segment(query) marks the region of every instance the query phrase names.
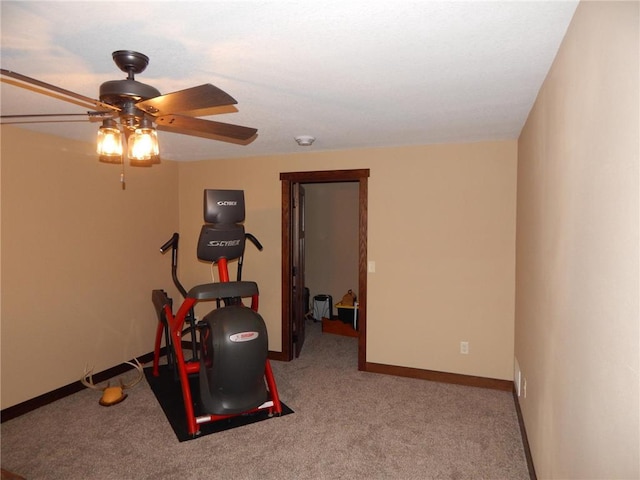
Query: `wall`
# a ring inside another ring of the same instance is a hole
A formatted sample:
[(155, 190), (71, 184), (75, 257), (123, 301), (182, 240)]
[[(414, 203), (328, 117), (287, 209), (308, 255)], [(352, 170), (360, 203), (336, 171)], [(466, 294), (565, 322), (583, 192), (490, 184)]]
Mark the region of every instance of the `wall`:
[(515, 354), (527, 386), (519, 398), (538, 479), (639, 479), (639, 364), (638, 253), (639, 65), (638, 2), (582, 2), (578, 7), (562, 45), (518, 141), (517, 284)]
[(1, 246), (1, 325), (2, 409), (79, 380), (86, 364), (100, 371), (152, 351), (156, 319), (151, 300), (151, 289), (163, 288), (172, 293), (169, 256), (160, 256), (158, 249), (178, 227), (177, 165), (169, 161), (149, 168), (126, 168), (127, 189), (122, 191), (119, 180), (120, 166), (98, 163), (91, 144), (75, 142), (2, 125), (1, 160), (2, 241)]
[[(376, 261), (377, 272), (369, 274), (368, 361), (373, 362), (504, 379), (512, 379), (516, 141), (372, 149), (183, 163), (164, 162), (151, 168), (127, 168), (127, 190), (120, 190), (118, 166), (97, 163), (92, 145), (29, 132), (3, 124), (2, 133), (1, 325), (2, 409), (76, 381), (87, 363), (100, 371), (152, 350), (156, 319), (150, 299), (151, 289), (164, 287), (174, 299), (178, 297), (170, 281), (170, 257), (159, 255), (158, 248), (175, 230), (181, 233), (180, 278), (186, 287), (211, 281), (213, 271), (195, 258), (195, 247), (202, 220), (202, 193), (205, 188), (236, 188), (246, 190), (247, 229), (263, 243), (265, 251), (247, 248), (243, 278), (258, 281), (261, 293), (261, 311), (268, 325), (271, 350), (281, 351), (281, 172), (369, 168), (369, 259)], [(470, 341), (471, 353), (467, 356), (458, 354), (460, 340)]]
[[(305, 284), (310, 290), (312, 309), (314, 296), (320, 294), (328, 294), (332, 296), (334, 305), (340, 301), (342, 297), (350, 289), (358, 294), (358, 269), (359, 265), (358, 242), (358, 230), (359, 184), (355, 182), (305, 184), (305, 245), (306, 255)], [(332, 314), (337, 314), (335, 307)]]
[[(370, 168), (368, 258), (376, 262), (376, 273), (370, 273), (368, 279), (368, 314), (367, 361), (372, 362), (511, 380), (513, 376), (513, 332), (515, 255), (516, 141), (455, 145), (440, 145), (327, 152), (185, 163), (180, 165), (180, 229), (186, 248), (194, 248), (202, 221), (202, 193), (205, 188), (235, 188), (245, 190), (247, 212), (245, 225), (265, 246), (263, 253), (248, 248), (242, 278), (258, 281), (261, 291), (260, 310), (268, 326), (270, 350), (281, 351), (281, 172)], [(209, 267), (191, 257), (182, 257), (181, 274), (187, 286), (212, 280)], [(460, 355), (459, 342), (470, 341), (470, 355)]]

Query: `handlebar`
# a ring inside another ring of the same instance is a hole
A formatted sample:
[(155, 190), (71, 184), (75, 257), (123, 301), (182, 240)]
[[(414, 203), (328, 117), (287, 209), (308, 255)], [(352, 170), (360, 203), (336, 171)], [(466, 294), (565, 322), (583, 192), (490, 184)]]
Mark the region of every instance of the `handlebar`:
[(251, 241), (256, 247), (260, 252), (261, 250), (262, 252), (263, 248), (262, 244), (258, 241), (256, 237), (249, 233), (245, 233), (245, 237)]
[(187, 292), (177, 277), (178, 247), (179, 239), (179, 235), (176, 231), (172, 236), (167, 242), (160, 247), (160, 252), (164, 254), (170, 246), (172, 250), (172, 265), (171, 270), (173, 282), (183, 297), (183, 298), (187, 298)]
[[(256, 247), (259, 251), (263, 251), (263, 246), (257, 239), (254, 235), (245, 232), (245, 238), (251, 241)], [(244, 252), (238, 259), (237, 277), (237, 281), (241, 281), (243, 264)]]
[(170, 247), (174, 247), (174, 245), (177, 249), (177, 244), (179, 239), (179, 235), (178, 233), (174, 233), (172, 237), (164, 244), (160, 247), (160, 252), (163, 253)]

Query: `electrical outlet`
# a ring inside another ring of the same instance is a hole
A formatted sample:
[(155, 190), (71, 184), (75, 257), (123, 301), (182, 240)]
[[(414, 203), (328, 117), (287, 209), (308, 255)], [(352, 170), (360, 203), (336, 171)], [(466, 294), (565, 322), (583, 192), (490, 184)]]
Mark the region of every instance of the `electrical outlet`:
[(460, 353), (463, 354), (469, 354), (469, 342), (465, 341), (461, 341), (460, 344)]
[(368, 272), (371, 273), (375, 273), (376, 269), (375, 261), (368, 261)]
[(527, 394), (527, 382), (526, 378), (523, 378), (522, 385), (522, 395), (526, 400)]

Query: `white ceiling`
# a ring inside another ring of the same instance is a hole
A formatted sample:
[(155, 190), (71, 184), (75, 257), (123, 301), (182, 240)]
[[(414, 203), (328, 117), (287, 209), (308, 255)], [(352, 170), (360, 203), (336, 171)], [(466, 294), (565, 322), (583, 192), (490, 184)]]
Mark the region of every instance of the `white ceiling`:
[[(353, 148), (510, 139), (517, 138), (558, 49), (578, 1), (440, 1), (366, 0), (262, 1), (34, 2), (1, 0), (1, 66), (95, 99), (103, 81), (126, 78), (110, 58), (114, 50), (134, 50), (150, 56), (150, 66), (135, 78), (166, 93), (210, 82), (236, 98), (238, 111), (204, 118), (258, 128), (258, 137), (248, 147), (160, 131), (161, 158), (181, 161)], [(1, 82), (1, 115), (44, 113), (83, 113), (85, 108)], [(99, 122), (20, 124), (27, 128), (93, 143)], [(317, 137), (312, 147), (298, 147), (293, 137), (307, 134)]]

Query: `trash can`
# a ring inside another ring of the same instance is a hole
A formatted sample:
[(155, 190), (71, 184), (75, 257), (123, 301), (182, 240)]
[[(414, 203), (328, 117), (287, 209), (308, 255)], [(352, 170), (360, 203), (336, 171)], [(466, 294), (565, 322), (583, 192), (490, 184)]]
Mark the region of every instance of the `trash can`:
[(324, 318), (330, 319), (332, 318), (333, 306), (332, 299), (331, 295), (323, 294), (314, 295), (313, 316), (314, 320), (320, 321)]

